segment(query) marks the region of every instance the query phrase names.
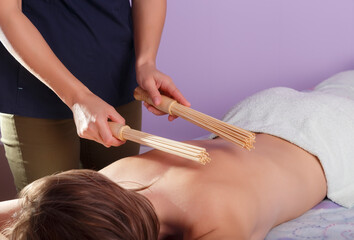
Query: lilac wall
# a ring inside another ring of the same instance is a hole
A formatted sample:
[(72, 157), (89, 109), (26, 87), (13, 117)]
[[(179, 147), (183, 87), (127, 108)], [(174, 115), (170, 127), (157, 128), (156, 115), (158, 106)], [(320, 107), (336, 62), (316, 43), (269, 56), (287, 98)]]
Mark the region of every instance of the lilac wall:
[[(166, 22), (158, 57), (158, 65), (160, 70), (171, 76), (180, 89), (192, 104), (193, 108), (219, 118), (236, 102), (257, 91), (274, 86), (286, 86), (298, 89), (308, 88), (335, 73), (343, 70), (354, 69), (354, 1), (350, 0), (200, 0), (169, 0), (168, 5), (168, 10)], [(156, 117), (146, 111), (144, 111), (143, 130), (158, 135), (180, 140), (198, 137), (207, 133), (203, 130), (183, 120), (179, 119), (172, 123), (168, 122), (165, 117)]]

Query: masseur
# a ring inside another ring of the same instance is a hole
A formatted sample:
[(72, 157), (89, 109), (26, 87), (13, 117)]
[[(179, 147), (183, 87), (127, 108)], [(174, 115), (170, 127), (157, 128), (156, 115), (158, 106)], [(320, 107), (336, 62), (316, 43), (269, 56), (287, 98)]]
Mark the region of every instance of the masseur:
[(137, 83), (148, 92), (158, 105), (160, 101), (159, 89), (185, 105), (189, 104), (178, 90), (170, 78), (156, 69), (155, 61), (166, 12), (166, 0), (134, 0), (132, 10), (128, 0), (89, 1), (49, 0), (0, 0), (0, 39), (3, 45), (0, 49), (0, 76), (1, 80), (0, 97), (1, 126), (2, 140), (5, 146), (6, 155), (15, 179), (17, 189), (21, 189), (26, 185), (36, 179), (55, 172), (79, 167), (80, 159), (83, 168), (100, 169), (119, 158), (138, 153), (138, 146), (130, 143), (118, 148), (108, 148), (103, 147), (120, 146), (122, 142), (113, 137), (107, 123), (108, 120), (128, 125), (139, 130), (141, 123), (141, 105), (133, 100), (132, 93)]

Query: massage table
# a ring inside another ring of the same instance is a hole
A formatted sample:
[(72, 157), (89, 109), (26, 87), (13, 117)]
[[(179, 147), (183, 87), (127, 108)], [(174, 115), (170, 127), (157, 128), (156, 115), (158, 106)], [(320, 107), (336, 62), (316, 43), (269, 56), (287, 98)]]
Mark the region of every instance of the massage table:
[(309, 239), (324, 240), (345, 240), (354, 239), (354, 208), (349, 209), (342, 207), (327, 199), (326, 199), (301, 216), (295, 219), (279, 225), (271, 230), (265, 239), (266, 240), (300, 240), (304, 239), (311, 240)]

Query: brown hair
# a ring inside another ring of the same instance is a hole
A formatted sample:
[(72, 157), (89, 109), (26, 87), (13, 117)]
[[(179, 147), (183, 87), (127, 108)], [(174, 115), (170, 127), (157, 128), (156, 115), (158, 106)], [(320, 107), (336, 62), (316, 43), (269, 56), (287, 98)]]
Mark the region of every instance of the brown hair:
[(103, 175), (95, 171), (87, 170), (72, 170), (55, 175), (45, 177), (34, 182), (25, 188), (20, 194), (24, 201), (20, 212), (15, 217), (15, 221), (13, 226), (10, 230), (10, 239), (23, 240), (21, 239), (34, 240), (45, 239), (58, 240), (72, 239), (82, 240), (87, 239), (114, 240), (118, 239), (127, 240), (144, 240), (157, 239), (159, 231), (159, 223), (152, 204), (142, 195), (133, 190), (127, 190), (122, 188)]

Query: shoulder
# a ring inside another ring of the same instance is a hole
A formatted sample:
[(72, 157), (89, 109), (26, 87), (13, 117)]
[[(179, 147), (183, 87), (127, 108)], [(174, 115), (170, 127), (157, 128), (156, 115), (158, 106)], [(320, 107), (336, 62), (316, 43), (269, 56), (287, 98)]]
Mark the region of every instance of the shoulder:
[(149, 185), (154, 178), (155, 180), (157, 176), (161, 175), (164, 170), (162, 166), (156, 161), (152, 161), (147, 158), (143, 155), (134, 156), (121, 159), (100, 170), (99, 172), (109, 178), (113, 181), (117, 183), (126, 182), (133, 182), (145, 185)]
[(122, 170), (123, 168), (127, 169), (131, 166), (130, 162), (131, 157), (127, 157), (129, 158), (124, 158), (116, 161), (113, 163), (112, 163), (99, 171), (99, 172), (112, 180), (116, 174), (118, 174), (123, 171)]

